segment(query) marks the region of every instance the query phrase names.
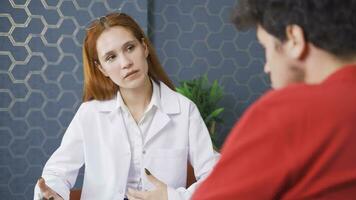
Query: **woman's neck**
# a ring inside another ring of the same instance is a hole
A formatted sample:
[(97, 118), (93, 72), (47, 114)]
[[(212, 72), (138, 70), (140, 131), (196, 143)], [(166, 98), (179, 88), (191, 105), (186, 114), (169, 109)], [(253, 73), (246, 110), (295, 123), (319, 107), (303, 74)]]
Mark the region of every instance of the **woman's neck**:
[(149, 78), (147, 78), (145, 82), (141, 87), (133, 89), (121, 89), (120, 92), (124, 102), (128, 108), (131, 114), (134, 118), (137, 123), (141, 118), (142, 117), (145, 110), (149, 104), (150, 103), (153, 91), (153, 86)]

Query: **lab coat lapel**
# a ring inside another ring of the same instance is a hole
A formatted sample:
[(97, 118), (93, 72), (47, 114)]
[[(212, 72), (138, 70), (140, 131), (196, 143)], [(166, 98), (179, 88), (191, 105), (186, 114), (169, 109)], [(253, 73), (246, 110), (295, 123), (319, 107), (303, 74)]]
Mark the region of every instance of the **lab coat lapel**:
[[(111, 120), (110, 127), (110, 135), (112, 136), (112, 140), (111, 142), (113, 146), (111, 147), (114, 148), (119, 151), (114, 151), (116, 152), (120, 151), (122, 152), (124, 150), (130, 152), (130, 148), (129, 143), (126, 127), (124, 123), (121, 110), (115, 110), (117, 111), (113, 111), (109, 114), (110, 122)], [(119, 143), (122, 145), (117, 145), (118, 143), (118, 141), (120, 141)]]
[(115, 153), (120, 152), (130, 152), (130, 146), (129, 142), (126, 128), (122, 115), (123, 114), (121, 109), (120, 108), (117, 98), (112, 99), (107, 101), (103, 101), (97, 104), (97, 106), (99, 110), (103, 115), (107, 115), (108, 118), (110, 123), (108, 125), (108, 130), (107, 135), (108, 143), (110, 147)]
[[(160, 82), (159, 87), (159, 104), (156, 111), (146, 137), (145, 140), (144, 144), (148, 143), (151, 140), (166, 126), (171, 122), (171, 116), (180, 112), (180, 108), (178, 100), (177, 94), (162, 82)], [(168, 131), (167, 134), (169, 134)]]
[[(115, 179), (116, 177), (120, 177), (121, 180), (127, 180), (130, 166), (131, 154), (130, 146), (126, 129), (123, 118), (122, 117), (122, 113), (120, 109), (113, 111), (107, 116), (110, 118), (110, 126), (108, 134), (110, 134), (110, 137), (108, 137), (108, 143), (110, 144), (109, 151), (113, 164), (108, 170), (119, 169), (112, 171), (112, 178), (108, 178), (113, 182), (117, 183)], [(118, 191), (123, 194), (125, 191)], [(124, 188), (125, 186), (119, 187)]]
[(157, 109), (152, 121), (152, 123), (149, 129), (144, 143), (146, 144), (147, 143), (152, 139), (153, 139), (155, 135), (156, 135), (169, 123), (171, 119), (170, 118), (167, 114), (163, 112), (159, 109)]

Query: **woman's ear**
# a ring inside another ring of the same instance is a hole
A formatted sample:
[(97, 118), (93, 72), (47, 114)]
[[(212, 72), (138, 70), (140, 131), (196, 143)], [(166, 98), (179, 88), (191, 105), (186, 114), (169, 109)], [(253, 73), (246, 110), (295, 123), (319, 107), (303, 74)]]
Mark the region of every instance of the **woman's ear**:
[(289, 56), (294, 59), (302, 59), (304, 55), (307, 50), (307, 44), (305, 36), (302, 28), (298, 25), (288, 25), (286, 28), (286, 44), (288, 45), (285, 45), (286, 49), (285, 49), (288, 56)]
[(145, 54), (146, 59), (147, 58), (149, 54), (149, 50), (147, 45), (145, 41), (145, 38), (142, 38), (141, 41), (142, 41), (142, 45), (143, 45), (145, 53), (144, 51)]
[(101, 65), (98, 61), (94, 61), (95, 67), (96, 67), (102, 72), (104, 76), (108, 77), (108, 75), (104, 68), (103, 69)]

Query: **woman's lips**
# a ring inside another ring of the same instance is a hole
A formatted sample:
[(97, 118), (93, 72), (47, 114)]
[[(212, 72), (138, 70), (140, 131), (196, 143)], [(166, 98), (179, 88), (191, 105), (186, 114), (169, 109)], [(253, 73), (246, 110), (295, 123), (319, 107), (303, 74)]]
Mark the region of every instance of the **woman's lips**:
[(139, 70), (134, 70), (132, 71), (127, 73), (124, 77), (124, 79), (128, 78), (132, 75), (136, 74)]

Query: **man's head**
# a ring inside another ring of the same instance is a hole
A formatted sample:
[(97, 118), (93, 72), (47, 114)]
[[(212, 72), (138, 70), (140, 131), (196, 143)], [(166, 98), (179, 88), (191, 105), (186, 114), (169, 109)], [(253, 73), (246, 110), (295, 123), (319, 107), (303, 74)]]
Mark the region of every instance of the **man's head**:
[(305, 78), (305, 69), (303, 65), (306, 59), (312, 55), (315, 57), (311, 50), (316, 49), (341, 59), (346, 60), (350, 60), (355, 59), (356, 51), (356, 42), (354, 42), (356, 35), (356, 16), (354, 13), (356, 9), (356, 0), (250, 0), (239, 0), (238, 5), (233, 17), (233, 21), (238, 29), (244, 29), (253, 27), (257, 27), (257, 35), (262, 45), (266, 50), (266, 62), (265, 71), (271, 73), (272, 84), (274, 88), (281, 88), (293, 82), (302, 82)]

